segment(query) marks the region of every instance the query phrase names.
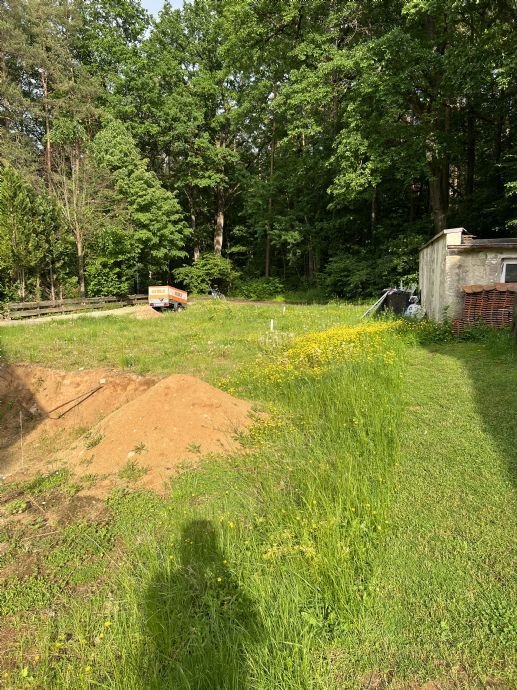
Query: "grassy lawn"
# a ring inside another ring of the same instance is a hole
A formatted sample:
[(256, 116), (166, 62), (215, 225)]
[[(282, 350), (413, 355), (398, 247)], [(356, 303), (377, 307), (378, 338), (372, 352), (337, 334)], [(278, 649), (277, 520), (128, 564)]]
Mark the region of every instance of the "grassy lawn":
[[(237, 458), (213, 458), (175, 480), (166, 497), (135, 491), (114, 491), (93, 515), (85, 487), (63, 472), (15, 486), (1, 483), (0, 572), (4, 582), (0, 590), (0, 687), (156, 689), (326, 689), (370, 687), (417, 688), (429, 680), (444, 688), (515, 687), (516, 603), (515, 574), (515, 469), (517, 429), (517, 370), (514, 346), (504, 334), (478, 342), (450, 342), (424, 347), (389, 330), (354, 331), (362, 310), (351, 306), (297, 307), (208, 304), (148, 322), (116, 317), (6, 328), (0, 333), (5, 359), (65, 367), (114, 366), (155, 373), (190, 372), (258, 402), (268, 413), (243, 440), (250, 452)], [(70, 506), (69, 519), (51, 522), (45, 506)], [(339, 337), (352, 344), (345, 349), (335, 348)], [(312, 338), (310, 332), (343, 327)]]
[(514, 352), (482, 344), (458, 343), (409, 352), (404, 388), (400, 460), (395, 469), (395, 486), (390, 511), (390, 533), (378, 556), (370, 603), (362, 612), (358, 622), (355, 650), (370, 667), (403, 679), (447, 679), (456, 687), (513, 686), (516, 636), (516, 611), (517, 591), (515, 574), (517, 423), (517, 367)]
[(180, 314), (167, 313), (161, 318), (139, 321), (130, 317), (114, 316), (57, 321), (28, 326), (22, 324), (3, 328), (0, 332), (4, 355), (8, 361), (36, 363), (67, 369), (76, 369), (80, 367), (110, 367), (131, 369), (138, 373), (190, 373), (212, 382), (228, 374), (242, 364), (253, 361), (256, 355), (271, 342), (271, 319), (276, 334), (300, 333), (327, 328), (336, 324), (357, 322), (365, 308), (345, 304), (328, 306), (323, 309), (318, 306), (266, 305), (242, 305), (220, 302), (207, 302), (192, 305)]

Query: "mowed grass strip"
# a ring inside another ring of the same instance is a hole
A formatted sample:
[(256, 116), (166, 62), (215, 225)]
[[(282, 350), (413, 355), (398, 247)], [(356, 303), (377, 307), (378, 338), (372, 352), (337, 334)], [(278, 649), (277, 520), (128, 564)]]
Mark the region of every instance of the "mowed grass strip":
[(516, 494), (517, 482), (517, 350), (504, 334), (488, 343), (458, 343), (429, 348), (417, 348), (410, 352), (404, 380), (401, 455), (396, 471), (388, 537), (376, 564), (369, 602), (358, 620), (353, 643), (347, 650), (347, 665), (358, 666), (367, 678), (369, 670), (398, 686), (431, 680), (441, 687), (476, 688), (516, 686), (517, 610)]

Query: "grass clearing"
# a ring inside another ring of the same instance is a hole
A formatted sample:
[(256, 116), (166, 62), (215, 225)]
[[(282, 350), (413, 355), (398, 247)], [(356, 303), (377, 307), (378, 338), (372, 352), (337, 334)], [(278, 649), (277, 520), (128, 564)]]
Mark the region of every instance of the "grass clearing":
[[(191, 311), (173, 340), (184, 355), (167, 359), (168, 370), (202, 374), (240, 395), (256, 400), (271, 413), (258, 419), (245, 440), (250, 453), (242, 457), (208, 460), (177, 478), (164, 498), (150, 492), (118, 490), (111, 494), (101, 515), (86, 519), (78, 509), (73, 519), (54, 526), (29, 511), (4, 521), (0, 542), (10, 544), (0, 559), (4, 581), (0, 594), (6, 629), (15, 631), (3, 657), (5, 688), (206, 688), (242, 689), (357, 688), (374, 678), (392, 688), (415, 687), (430, 680), (449, 688), (513, 687), (515, 680), (515, 462), (517, 370), (514, 345), (501, 333), (486, 341), (417, 345), (389, 330), (367, 336), (359, 350), (337, 349), (333, 332), (306, 339), (307, 349), (293, 348), (294, 374), (284, 377), (286, 352), (293, 336), (339, 325), (348, 338), (342, 321), (357, 322), (360, 310), (349, 307), (290, 308), (279, 312), (277, 331), (269, 332), (270, 309), (231, 305), (234, 316), (223, 321), (228, 358), (202, 360), (217, 338), (210, 316), (229, 305), (207, 305)], [(81, 338), (98, 328), (87, 353), (90, 365), (107, 364), (95, 358), (106, 349), (113, 326), (112, 361), (120, 357), (119, 318), (81, 325)], [(68, 476), (57, 482), (40, 477), (39, 503), (51, 504), (61, 496), (74, 505), (82, 496), (67, 497)], [(59, 336), (30, 326), (35, 362), (51, 364), (45, 342)], [(11, 358), (22, 352), (27, 334), (19, 326), (9, 329), (6, 350)], [(155, 343), (166, 337), (162, 320), (126, 324), (125, 339), (141, 338), (141, 325), (158, 324)], [(2, 500), (24, 500), (24, 487), (4, 488)], [(156, 372), (164, 365), (156, 351), (140, 364)], [(63, 361), (73, 367), (74, 348), (65, 343)], [(191, 334), (200, 350), (191, 357), (186, 354)], [(26, 562), (26, 577), (12, 575)]]
[[(106, 367), (129, 369), (138, 373), (164, 374), (169, 373), (186, 373), (196, 375), (211, 383), (229, 374), (237, 367), (254, 360), (255, 356), (285, 335), (324, 329), (341, 323), (357, 323), (363, 310), (355, 305), (339, 304), (326, 306), (248, 305), (220, 302), (196, 303), (180, 313), (165, 313), (161, 319), (136, 320), (129, 316), (84, 317), (69, 321), (57, 321), (28, 326), (22, 323), (3, 329), (0, 335), (6, 361), (31, 363), (67, 369)], [(274, 329), (271, 333), (271, 319)]]

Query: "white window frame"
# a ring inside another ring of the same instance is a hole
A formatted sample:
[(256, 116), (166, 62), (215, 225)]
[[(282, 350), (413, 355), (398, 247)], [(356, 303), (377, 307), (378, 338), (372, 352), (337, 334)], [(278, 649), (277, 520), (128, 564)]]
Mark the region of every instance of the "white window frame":
[(513, 258), (506, 258), (502, 259), (502, 264), (501, 281), (502, 283), (506, 283), (506, 268), (509, 264), (513, 264), (517, 265), (517, 257)]

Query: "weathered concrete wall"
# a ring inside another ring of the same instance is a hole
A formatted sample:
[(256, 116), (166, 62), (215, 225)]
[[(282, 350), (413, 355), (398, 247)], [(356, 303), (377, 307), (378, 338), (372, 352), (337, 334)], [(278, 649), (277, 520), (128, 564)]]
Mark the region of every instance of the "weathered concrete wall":
[(440, 320), (443, 316), (443, 306), (445, 298), (445, 266), (447, 255), (447, 236), (442, 234), (423, 247), (420, 253), (419, 287), (421, 295), (421, 303), (424, 310), (428, 317), (434, 320)]
[(444, 311), (447, 303), (446, 286), (446, 269), (447, 247), (451, 245), (461, 245), (463, 235), (466, 231), (462, 228), (445, 229), (427, 243), (420, 251), (419, 264), (419, 287), (421, 295), (421, 302), (424, 310), (428, 317), (434, 320), (442, 320), (445, 315)]
[(480, 285), (493, 284), (501, 281), (503, 259), (512, 258), (517, 260), (517, 250), (482, 250), (484, 251), (450, 249), (447, 253), (445, 263), (445, 275), (444, 308), (449, 319), (461, 318), (463, 306), (463, 287), (467, 285), (480, 284)]

